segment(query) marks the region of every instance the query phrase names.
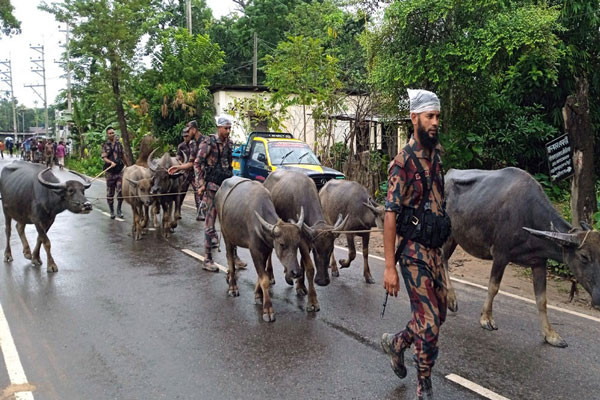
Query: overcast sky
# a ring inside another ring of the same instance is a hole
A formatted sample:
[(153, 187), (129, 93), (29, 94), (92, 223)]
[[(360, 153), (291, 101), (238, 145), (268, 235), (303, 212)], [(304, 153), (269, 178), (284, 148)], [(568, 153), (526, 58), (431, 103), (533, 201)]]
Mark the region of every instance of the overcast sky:
[[(66, 27), (59, 25), (51, 14), (41, 11), (36, 7), (42, 2), (37, 0), (12, 0), (11, 3), (15, 9), (14, 15), (21, 23), (21, 34), (8, 38), (0, 35), (0, 61), (11, 60), (12, 64), (13, 85), (15, 96), (20, 104), (30, 107), (35, 107), (34, 101), (38, 102), (38, 107), (43, 107), (43, 101), (36, 95), (32, 89), (24, 86), (34, 84), (42, 84), (42, 78), (37, 74), (31, 71), (32, 64), (29, 59), (40, 59), (40, 53), (30, 49), (30, 45), (43, 45), (45, 53), (45, 62), (48, 105), (52, 104), (61, 89), (66, 88), (66, 81), (62, 67), (54, 61), (59, 59), (63, 51), (62, 45), (65, 41), (65, 33), (59, 32)], [(232, 0), (207, 0), (207, 4), (211, 7), (216, 18), (229, 13), (235, 9), (235, 5)], [(9, 87), (7, 83), (0, 81), (0, 97), (4, 97)], [(43, 97), (43, 88), (39, 87), (38, 91)], [(6, 67), (0, 65), (0, 70), (7, 71)]]

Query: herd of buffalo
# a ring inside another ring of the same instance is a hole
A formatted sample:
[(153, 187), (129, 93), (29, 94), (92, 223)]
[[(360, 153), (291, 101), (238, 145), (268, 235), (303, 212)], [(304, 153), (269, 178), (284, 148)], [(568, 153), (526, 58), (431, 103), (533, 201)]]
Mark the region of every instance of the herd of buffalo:
[[(353, 181), (331, 179), (319, 192), (313, 181), (302, 172), (282, 170), (271, 173), (263, 184), (235, 176), (224, 181), (215, 199), (228, 265), (227, 281), (229, 296), (239, 296), (236, 272), (236, 247), (248, 248), (258, 276), (255, 289), (255, 302), (263, 306), (263, 321), (275, 321), (275, 313), (268, 289), (274, 282), (271, 258), (273, 250), (284, 267), (286, 283), (295, 285), (298, 295), (308, 295), (307, 312), (319, 311), (319, 305), (314, 284), (325, 286), (330, 283), (329, 269), (334, 277), (340, 275), (334, 255), (334, 241), (341, 234), (347, 235), (349, 252), (348, 259), (339, 260), (340, 269), (348, 267), (356, 255), (354, 236), (362, 236), (365, 283), (374, 283), (368, 263), (369, 230), (374, 227), (383, 228), (384, 207), (374, 202), (364, 187)], [(561, 348), (568, 345), (549, 324), (546, 307), (546, 266), (548, 258), (565, 263), (582, 286), (590, 293), (593, 307), (600, 308), (600, 233), (582, 222), (581, 229), (573, 228), (555, 209), (537, 182), (525, 171), (515, 168), (498, 170), (450, 170), (445, 177), (445, 195), (453, 232), (443, 247), (449, 309), (457, 311), (458, 305), (448, 272), (448, 260), (458, 244), (472, 256), (493, 261), (487, 296), (479, 322), (484, 329), (498, 329), (491, 310), (506, 266), (511, 262), (531, 268), (535, 295), (544, 341)], [(92, 184), (86, 177), (71, 171), (70, 179), (59, 179), (51, 169), (24, 161), (14, 161), (3, 168), (0, 177), (0, 192), (5, 220), (6, 243), (4, 262), (13, 261), (10, 243), (11, 222), (14, 218), (23, 247), (23, 255), (36, 266), (41, 266), (40, 248), (43, 243), (47, 256), (47, 271), (55, 273), (58, 269), (50, 251), (51, 247), (47, 234), (57, 215), (65, 210), (77, 213), (89, 213), (93, 208), (83, 192)], [(133, 212), (132, 234), (139, 241), (153, 213), (155, 227), (162, 208), (161, 232), (168, 237), (181, 217), (181, 207), (185, 194), (180, 193), (182, 174), (167, 174), (168, 168), (181, 162), (165, 153), (157, 162), (150, 154), (145, 161), (125, 168), (122, 191)], [(26, 224), (34, 224), (38, 233), (36, 245), (32, 253), (24, 232)]]

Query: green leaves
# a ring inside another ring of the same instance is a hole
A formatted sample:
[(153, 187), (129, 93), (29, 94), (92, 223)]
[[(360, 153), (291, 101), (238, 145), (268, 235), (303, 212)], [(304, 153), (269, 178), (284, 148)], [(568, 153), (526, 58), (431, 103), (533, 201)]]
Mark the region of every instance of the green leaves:
[(5, 34), (9, 36), (13, 34), (16, 34), (20, 33), (20, 22), (15, 18), (13, 14), (14, 8), (11, 4), (10, 0), (0, 0), (0, 32)]

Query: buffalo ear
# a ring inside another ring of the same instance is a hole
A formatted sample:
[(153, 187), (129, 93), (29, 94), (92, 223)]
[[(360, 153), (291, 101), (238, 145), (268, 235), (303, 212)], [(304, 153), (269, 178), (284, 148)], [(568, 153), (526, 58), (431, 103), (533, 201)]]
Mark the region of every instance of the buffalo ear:
[(138, 184), (138, 181), (135, 181), (129, 178), (126, 178), (129, 183), (135, 188), (137, 188)]
[(580, 225), (584, 231), (589, 231), (593, 230), (593, 227), (586, 222), (584, 221), (580, 221)]
[(557, 244), (563, 247), (577, 247), (581, 244), (576, 234), (566, 233), (547, 231), (542, 231), (531, 229), (532, 228), (523, 227), (524, 230), (535, 236), (552, 241)]
[(309, 226), (305, 223), (303, 223), (302, 226), (302, 232), (309, 238), (311, 242), (314, 241), (315, 233), (316, 235), (316, 230)]

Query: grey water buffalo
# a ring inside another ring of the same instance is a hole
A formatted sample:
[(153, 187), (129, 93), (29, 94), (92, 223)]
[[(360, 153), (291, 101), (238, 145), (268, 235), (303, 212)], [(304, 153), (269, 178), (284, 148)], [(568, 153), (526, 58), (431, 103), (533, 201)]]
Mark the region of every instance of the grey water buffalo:
[(153, 199), (150, 195), (152, 182), (150, 169), (136, 165), (132, 165), (124, 169), (122, 184), (122, 194), (125, 200), (131, 205), (133, 214), (132, 233), (135, 240), (140, 240), (142, 236), (142, 231), (147, 225), (149, 218), (149, 207), (152, 203)]
[[(266, 270), (268, 259), (274, 248), (277, 256), (286, 269), (286, 281), (302, 276), (303, 272), (297, 260), (297, 252), (302, 239), (301, 234), (304, 218), (302, 209), (298, 222), (285, 222), (278, 217), (269, 192), (265, 189), (261, 183), (238, 177), (233, 177), (224, 181), (214, 197), (222, 234), (225, 243), (228, 266), (227, 280), (229, 285), (228, 294), (232, 296), (239, 296), (239, 291), (237, 286), (235, 269), (235, 251), (237, 246), (249, 249), (258, 277), (255, 289), (255, 302), (263, 305), (263, 321), (270, 322), (275, 320), (275, 314), (269, 294), (270, 280)], [(305, 263), (303, 267), (308, 268), (313, 264)], [(303, 261), (310, 256), (304, 254)]]
[[(41, 244), (43, 244), (47, 255), (47, 272), (57, 272), (58, 268), (51, 254), (51, 244), (47, 234), (57, 215), (65, 210), (75, 213), (89, 213), (92, 209), (91, 203), (85, 198), (84, 191), (91, 185), (86, 178), (74, 172), (70, 172), (80, 178), (62, 182), (52, 173), (50, 168), (44, 169), (43, 166), (22, 161), (16, 161), (3, 168), (0, 177), (0, 192), (5, 220), (6, 244), (4, 261), (10, 263), (13, 259), (10, 245), (11, 223), (15, 219), (18, 233), (22, 242), (25, 259), (31, 259), (34, 266), (41, 266), (40, 251)], [(25, 233), (25, 227), (28, 223), (35, 225), (38, 235), (37, 242), (32, 255)]]
[[(584, 230), (573, 229), (557, 212), (537, 182), (525, 171), (515, 168), (506, 168), (493, 171), (471, 170), (450, 170), (445, 177), (445, 189), (447, 208), (452, 224), (452, 235), (443, 247), (445, 269), (447, 273), (449, 259), (457, 245), (475, 257), (493, 261), (487, 296), (480, 318), (480, 325), (486, 330), (496, 330), (497, 326), (492, 314), (493, 300), (498, 291), (506, 265), (511, 262), (524, 266), (531, 267), (535, 294), (543, 338), (549, 344), (565, 348), (567, 344), (551, 326), (548, 320), (546, 306), (546, 267), (548, 259), (564, 262), (592, 297), (592, 303), (596, 308), (600, 308), (600, 232), (588, 230), (584, 223)], [(451, 310), (457, 311), (456, 295), (448, 278), (448, 303)]]
[[(314, 257), (316, 269), (316, 277), (309, 275), (310, 268), (305, 268), (309, 286), (307, 311), (319, 311), (319, 306), (314, 283), (323, 286), (329, 285), (330, 281), (328, 269), (329, 261), (334, 249), (334, 240), (338, 235), (335, 231), (341, 229), (346, 220), (342, 220), (341, 214), (334, 226), (326, 223), (321, 206), (317, 189), (313, 180), (304, 173), (290, 170), (278, 170), (268, 175), (263, 186), (269, 190), (278, 216), (284, 220), (296, 219), (301, 209), (304, 210), (304, 225), (303, 232), (306, 239), (302, 243), (302, 254), (307, 254), (311, 249)], [(296, 281), (296, 290), (299, 295), (307, 294), (303, 276)]]
[[(344, 225), (344, 231), (370, 230), (373, 226), (383, 229), (384, 207), (374, 202), (369, 195), (365, 187), (356, 182), (343, 180), (331, 180), (318, 192), (327, 224), (333, 224), (340, 214), (347, 215), (348, 219)], [(354, 234), (346, 234), (349, 252), (348, 259), (340, 259), (340, 268), (347, 268), (356, 256), (356, 250), (354, 240), (355, 235), (360, 236), (362, 240), (364, 269), (363, 274), (366, 282), (371, 284), (375, 282), (371, 275), (368, 261), (370, 232)], [(332, 252), (330, 264), (333, 276), (339, 276), (335, 258)]]
[(168, 169), (172, 166), (181, 164), (177, 158), (173, 157), (166, 153), (157, 161), (152, 160), (155, 150), (148, 157), (147, 164), (152, 174), (152, 180), (151, 195), (161, 194), (158, 198), (157, 203), (161, 206), (163, 211), (162, 222), (162, 231), (164, 236), (168, 237), (173, 229), (177, 227), (177, 222), (181, 217), (181, 198), (178, 194), (182, 185), (183, 173), (179, 172), (172, 175), (168, 173)]

